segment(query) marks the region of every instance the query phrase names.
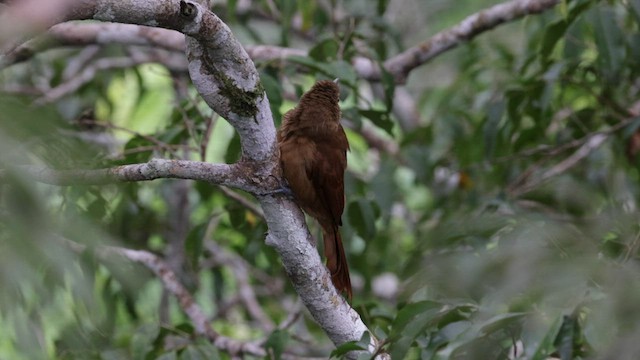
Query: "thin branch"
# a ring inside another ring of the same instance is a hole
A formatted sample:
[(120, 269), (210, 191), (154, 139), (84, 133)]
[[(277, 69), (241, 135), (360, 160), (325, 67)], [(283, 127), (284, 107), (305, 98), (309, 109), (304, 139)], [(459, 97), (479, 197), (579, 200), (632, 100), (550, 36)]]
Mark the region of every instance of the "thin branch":
[(238, 298), (244, 304), (246, 309), (250, 316), (260, 324), (265, 331), (269, 332), (273, 330), (275, 326), (272, 320), (264, 313), (250, 284), (249, 275), (249, 270), (247, 264), (242, 260), (227, 251), (213, 241), (206, 241), (205, 245), (212, 258), (216, 263), (225, 265), (230, 267), (238, 284)]
[[(523, 17), (527, 15), (540, 13), (552, 8), (560, 2), (559, 0), (511, 0), (491, 7), (469, 16), (456, 25), (440, 32), (423, 42), (406, 50), (384, 62), (384, 68), (395, 77), (395, 81), (403, 84), (411, 71), (447, 51), (458, 46), (495, 27)], [(360, 58), (355, 61), (356, 68), (361, 76), (371, 80), (380, 79), (381, 74), (376, 64), (371, 60)]]
[(220, 190), (228, 197), (235, 201), (244, 207), (252, 213), (257, 216), (264, 221), (264, 214), (261, 208), (251, 201), (245, 197), (238, 193), (230, 189), (223, 186), (219, 186)]
[[(265, 356), (266, 353), (262, 347), (257, 344), (249, 342), (241, 342), (221, 335), (214, 330), (209, 323), (206, 315), (186, 288), (181, 284), (176, 275), (169, 265), (161, 258), (150, 252), (142, 250), (134, 250), (111, 246), (100, 246), (96, 248), (98, 256), (109, 257), (113, 255), (121, 256), (143, 265), (153, 272), (162, 282), (165, 289), (176, 297), (181, 308), (191, 321), (197, 334), (205, 337), (212, 342), (215, 347), (233, 354), (245, 353), (257, 356)], [(63, 238), (57, 237), (64, 243), (76, 252), (83, 252), (87, 248), (83, 245)]]
[(128, 128), (116, 125), (110, 122), (100, 121), (90, 118), (85, 118), (83, 117), (78, 120), (81, 125), (87, 125), (120, 131), (146, 140), (156, 145), (153, 149), (162, 149), (177, 158), (177, 150), (181, 149), (190, 150), (196, 150), (184, 144), (169, 144), (160, 140), (153, 136), (144, 134), (130, 129)]
[[(153, 159), (146, 163), (131, 164), (101, 169), (54, 169), (31, 165), (23, 166), (17, 166), (15, 169), (34, 181), (60, 186), (79, 185), (96, 185), (123, 182), (147, 181), (164, 178), (185, 179), (204, 181), (213, 184), (222, 185), (240, 189), (248, 192), (259, 193), (261, 186), (252, 182), (247, 175), (251, 170), (246, 168), (241, 164), (216, 164), (194, 161), (178, 160)], [(0, 170), (0, 180), (6, 176), (7, 170)]]
[(550, 179), (563, 173), (574, 167), (582, 160), (603, 144), (609, 137), (605, 134), (599, 133), (592, 136), (573, 154), (535, 178), (526, 182), (522, 185), (511, 190), (512, 195), (520, 195), (528, 192), (534, 189)]

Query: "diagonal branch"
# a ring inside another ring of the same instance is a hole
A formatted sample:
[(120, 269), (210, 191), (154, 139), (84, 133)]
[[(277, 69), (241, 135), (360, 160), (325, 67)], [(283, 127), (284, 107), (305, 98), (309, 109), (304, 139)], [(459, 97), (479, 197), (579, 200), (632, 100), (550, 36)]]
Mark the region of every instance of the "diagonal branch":
[[(384, 62), (384, 67), (386, 71), (393, 75), (397, 83), (404, 83), (411, 71), (447, 51), (458, 46), (495, 27), (523, 17), (527, 15), (540, 13), (552, 8), (560, 2), (560, 0), (511, 0), (491, 7), (469, 16), (456, 25), (440, 32), (423, 42), (408, 49)], [(373, 80), (379, 80), (381, 76), (380, 68), (370, 59), (356, 58), (355, 66), (360, 76)]]
[[(262, 357), (267, 354), (260, 345), (250, 342), (241, 342), (221, 335), (212, 328), (206, 315), (190, 293), (179, 280), (177, 276), (166, 261), (154, 254), (150, 252), (142, 250), (135, 250), (111, 246), (101, 246), (96, 249), (98, 256), (107, 257), (113, 254), (120, 256), (143, 265), (153, 272), (162, 282), (165, 289), (176, 297), (180, 306), (184, 312), (189, 318), (193, 324), (196, 333), (207, 338), (218, 348), (233, 354), (244, 353)], [(57, 238), (72, 249), (73, 251), (82, 252), (86, 250), (85, 246), (57, 236)]]
[(603, 144), (609, 137), (606, 133), (595, 133), (594, 135), (590, 136), (580, 148), (573, 154), (536, 177), (527, 181), (526, 177), (531, 174), (531, 170), (524, 174), (525, 178), (523, 180), (524, 184), (514, 186), (510, 186), (510, 193), (514, 196), (518, 196), (531, 191), (552, 178), (566, 172), (567, 171), (575, 166)]

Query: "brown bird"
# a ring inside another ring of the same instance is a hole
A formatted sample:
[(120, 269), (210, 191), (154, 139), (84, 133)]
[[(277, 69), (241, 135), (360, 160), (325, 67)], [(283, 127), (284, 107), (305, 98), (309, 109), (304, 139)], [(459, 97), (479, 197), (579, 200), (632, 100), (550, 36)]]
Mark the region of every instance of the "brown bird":
[(322, 228), (324, 245), (324, 251), (333, 284), (339, 292), (346, 292), (351, 299), (352, 293), (348, 266), (339, 230), (345, 202), (344, 191), (344, 174), (347, 163), (346, 155), (349, 145), (344, 131), (340, 123), (341, 114), (339, 106), (339, 88), (335, 81), (319, 81), (301, 98), (298, 106), (286, 113), (277, 137), (283, 174), (289, 185), (297, 202), (305, 212), (317, 220)]

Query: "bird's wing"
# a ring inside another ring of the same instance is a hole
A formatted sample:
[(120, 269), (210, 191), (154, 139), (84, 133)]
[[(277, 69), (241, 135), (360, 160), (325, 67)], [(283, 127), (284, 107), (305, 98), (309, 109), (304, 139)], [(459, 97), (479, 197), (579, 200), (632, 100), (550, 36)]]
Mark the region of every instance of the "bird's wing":
[(334, 142), (322, 142), (316, 143), (316, 155), (311, 167), (307, 169), (308, 174), (313, 184), (324, 207), (331, 216), (334, 225), (342, 225), (341, 217), (343, 212), (345, 203), (344, 192), (344, 173), (346, 166), (346, 150), (343, 144), (347, 142), (345, 137), (345, 142), (340, 142), (339, 146)]

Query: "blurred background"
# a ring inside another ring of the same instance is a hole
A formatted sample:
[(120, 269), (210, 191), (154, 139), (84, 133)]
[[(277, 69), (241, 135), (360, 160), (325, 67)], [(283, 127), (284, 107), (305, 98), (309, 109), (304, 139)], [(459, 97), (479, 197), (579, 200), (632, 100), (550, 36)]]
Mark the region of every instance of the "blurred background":
[[(354, 286), (353, 306), (394, 359), (637, 359), (640, 349), (640, 248), (638, 152), (640, 148), (640, 1), (562, 1), (553, 9), (498, 26), (410, 71), (404, 84), (387, 75), (374, 82), (360, 76), (352, 61), (360, 56), (379, 64), (500, 1), (339, 0), (321, 1), (269, 0), (235, 0), (213, 3), (212, 10), (226, 22), (254, 58), (278, 126), (282, 116), (317, 79), (341, 78), (343, 120), (351, 146), (345, 191), (347, 199), (342, 229)], [(231, 357), (196, 336), (192, 324), (156, 276), (145, 267), (118, 256), (102, 256), (94, 250), (106, 245), (150, 251), (162, 257), (194, 296), (219, 333), (243, 341), (263, 341), (270, 358), (327, 358), (334, 346), (301, 306), (273, 249), (263, 243), (267, 228), (254, 198), (234, 190), (191, 181), (173, 180), (120, 184), (57, 186), (35, 182), (27, 165), (63, 169), (94, 169), (148, 161), (151, 157), (234, 163), (240, 156), (239, 140), (232, 127), (207, 107), (190, 84), (183, 53), (169, 47), (147, 46), (117, 41), (72, 46), (56, 37), (35, 42), (33, 53), (3, 65), (0, 76), (0, 359), (186, 359)], [(300, 50), (292, 56), (259, 56), (257, 45), (270, 45)], [(312, 234), (319, 236), (317, 224), (308, 220)]]

